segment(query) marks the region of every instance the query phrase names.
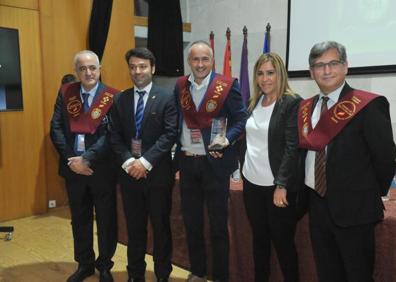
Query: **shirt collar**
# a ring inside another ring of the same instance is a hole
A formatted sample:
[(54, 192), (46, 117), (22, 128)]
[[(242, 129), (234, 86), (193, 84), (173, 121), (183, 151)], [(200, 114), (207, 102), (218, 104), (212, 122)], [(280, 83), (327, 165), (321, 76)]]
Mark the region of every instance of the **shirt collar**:
[(189, 82), (191, 83), (192, 87), (198, 90), (199, 90), (205, 87), (207, 88), (209, 84), (210, 79), (212, 74), (212, 71), (210, 71), (210, 73), (203, 79), (201, 84), (197, 84), (195, 81), (195, 79), (193, 73), (191, 73), (188, 79)]
[(134, 87), (134, 93), (137, 94), (137, 91), (146, 91), (146, 93), (150, 93), (153, 83), (151, 81), (149, 84), (144, 87), (145, 88), (139, 89), (138, 87)]
[(90, 91), (86, 91), (83, 86), (82, 83), (80, 89), (81, 94), (83, 93), (87, 93), (91, 96), (94, 97), (99, 86), (99, 83), (97, 83)]
[[(345, 80), (342, 85), (338, 88), (328, 94), (327, 95), (327, 96), (331, 102), (336, 103), (337, 103), (338, 100), (342, 90), (343, 89), (345, 85)], [(319, 99), (326, 95), (324, 95), (321, 91)]]

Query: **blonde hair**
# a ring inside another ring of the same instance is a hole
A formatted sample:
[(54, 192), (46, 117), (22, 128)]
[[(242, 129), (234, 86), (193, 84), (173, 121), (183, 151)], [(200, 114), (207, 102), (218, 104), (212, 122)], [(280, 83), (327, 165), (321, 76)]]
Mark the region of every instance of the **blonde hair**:
[(254, 67), (253, 74), (253, 95), (250, 97), (248, 109), (251, 113), (253, 110), (261, 96), (265, 94), (262, 91), (258, 84), (257, 79), (257, 73), (260, 67), (265, 63), (269, 62), (273, 65), (275, 72), (277, 75), (277, 87), (276, 91), (277, 95), (277, 100), (281, 99), (283, 95), (290, 95), (294, 96), (295, 95), (293, 91), (290, 87), (288, 81), (288, 77), (286, 69), (282, 59), (278, 54), (270, 52), (272, 53), (266, 53), (261, 55), (257, 60)]

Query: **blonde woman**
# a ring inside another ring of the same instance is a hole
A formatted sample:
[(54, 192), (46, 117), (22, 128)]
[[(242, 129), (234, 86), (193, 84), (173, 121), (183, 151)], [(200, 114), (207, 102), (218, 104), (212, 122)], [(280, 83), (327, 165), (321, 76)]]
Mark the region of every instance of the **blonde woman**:
[(270, 260), (271, 240), (274, 245), (285, 282), (299, 282), (297, 255), (294, 240), (297, 218), (295, 201), (297, 188), (296, 178), (297, 164), (297, 146), (298, 140), (296, 115), (299, 102), (301, 98), (293, 92), (289, 86), (286, 69), (280, 56), (274, 53), (260, 55), (254, 67), (254, 92), (249, 102), (248, 108), (250, 115), (246, 125), (246, 151), (242, 171), (244, 182), (244, 201), (248, 217), (253, 233), (253, 251), (255, 267), (255, 281), (268, 281), (270, 272)]

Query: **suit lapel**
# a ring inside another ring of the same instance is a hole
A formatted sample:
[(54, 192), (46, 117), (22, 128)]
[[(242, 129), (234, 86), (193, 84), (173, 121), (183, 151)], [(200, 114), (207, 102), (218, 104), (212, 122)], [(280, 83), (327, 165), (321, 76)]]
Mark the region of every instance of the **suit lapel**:
[(282, 100), (277, 100), (275, 103), (273, 111), (271, 115), (269, 124), (268, 133), (268, 139), (269, 147), (272, 143), (271, 136), (275, 136), (274, 131), (276, 127), (275, 125), (277, 124), (277, 120), (279, 117), (278, 111), (279, 111), (281, 106)]
[(151, 109), (157, 98), (158, 92), (156, 88), (153, 84), (148, 97), (144, 110), (144, 114), (142, 124), (142, 128), (144, 127), (147, 120), (151, 112)]
[(98, 96), (101, 91), (103, 90), (104, 86), (103, 84), (99, 82), (98, 85), (98, 87), (95, 93), (95, 97), (94, 95), (91, 105), (94, 103)]
[(135, 124), (134, 97), (134, 88), (131, 89), (126, 91), (125, 94), (125, 102), (123, 106), (125, 109), (126, 117), (130, 128), (132, 128), (134, 134), (133, 135), (134, 137), (135, 133)]

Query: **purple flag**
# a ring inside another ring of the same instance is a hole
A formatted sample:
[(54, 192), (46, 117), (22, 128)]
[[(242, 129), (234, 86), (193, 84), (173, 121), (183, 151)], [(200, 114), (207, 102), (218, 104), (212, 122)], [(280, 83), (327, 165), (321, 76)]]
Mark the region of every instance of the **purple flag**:
[(240, 71), (240, 89), (243, 101), (247, 107), (249, 101), (250, 95), (249, 79), (248, 68), (248, 59), (247, 38), (247, 30), (245, 26), (244, 31), (244, 38), (243, 42), (241, 58)]
[(266, 54), (264, 53), (268, 53), (270, 52), (269, 37), (269, 33), (267, 32), (265, 32), (264, 40), (263, 53)]

